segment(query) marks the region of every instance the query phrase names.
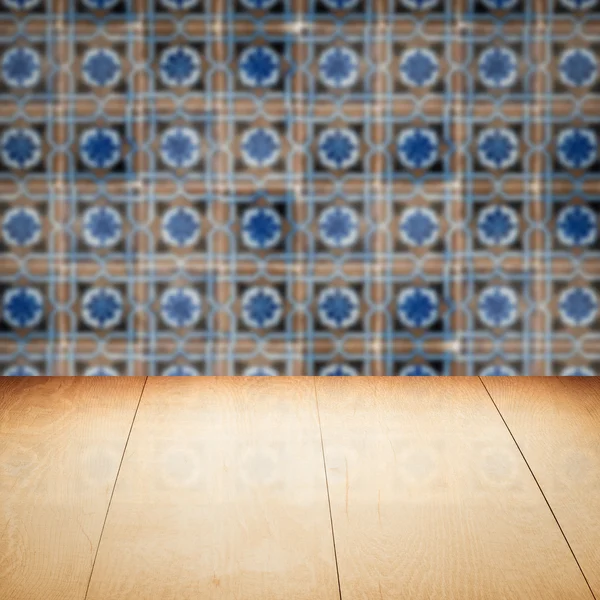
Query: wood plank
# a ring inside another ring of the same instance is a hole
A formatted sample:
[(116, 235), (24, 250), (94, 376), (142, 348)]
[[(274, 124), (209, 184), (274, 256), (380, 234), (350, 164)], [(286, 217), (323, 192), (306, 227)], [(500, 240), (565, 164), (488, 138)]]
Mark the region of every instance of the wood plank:
[(145, 378), (35, 378), (0, 378), (0, 598), (14, 600), (80, 600), (84, 598), (110, 497)]
[(323, 437), (342, 596), (344, 600), (372, 598), (448, 599), (483, 598), (539, 599), (592, 598), (579, 569), (523, 459), (478, 378), (318, 378), (317, 393)]
[(222, 598), (307, 600), (339, 598), (313, 380), (305, 378), (154, 378), (149, 378), (134, 425), (116, 488), (91, 582), (88, 600)]
[(596, 597), (600, 599), (600, 378), (550, 377), (490, 378), (483, 380), (537, 479), (569, 542)]

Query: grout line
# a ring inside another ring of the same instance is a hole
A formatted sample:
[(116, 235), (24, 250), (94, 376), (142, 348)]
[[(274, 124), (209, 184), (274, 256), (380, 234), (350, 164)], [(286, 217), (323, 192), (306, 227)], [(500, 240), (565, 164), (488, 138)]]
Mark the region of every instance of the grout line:
[(123, 451), (109, 500), (97, 547), (89, 577), (84, 598), (86, 600), (88, 595), (92, 577), (102, 538), (113, 497), (123, 461), (133, 427), (145, 388), (147, 383), (148, 377), (145, 377), (138, 401), (131, 424), (124, 447)]
[(487, 387), (480, 376), (478, 376), (480, 381), (501, 418), (530, 472), (542, 495), (560, 531), (583, 577), (585, 581), (593, 599), (596, 600), (596, 597), (578, 560), (560, 524), (544, 492), (533, 471), (514, 436)]
[(326, 486), (328, 503), (332, 537), (337, 579), (339, 596), (340, 600), (342, 600), (341, 586), (340, 579), (338, 562), (336, 545), (333, 521), (331, 506), (329, 487), (326, 467), (326, 463), (322, 430), (317, 394), (316, 379), (313, 375), (313, 382), (317, 412), (319, 427), (321, 441), (322, 455)]

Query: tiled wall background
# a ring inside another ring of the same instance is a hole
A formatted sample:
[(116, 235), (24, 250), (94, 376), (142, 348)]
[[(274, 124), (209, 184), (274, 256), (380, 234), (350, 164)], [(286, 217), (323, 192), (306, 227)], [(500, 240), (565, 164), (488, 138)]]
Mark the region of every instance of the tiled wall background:
[(591, 0), (0, 0), (0, 371), (6, 374), (583, 374), (600, 373), (598, 202), (600, 5)]

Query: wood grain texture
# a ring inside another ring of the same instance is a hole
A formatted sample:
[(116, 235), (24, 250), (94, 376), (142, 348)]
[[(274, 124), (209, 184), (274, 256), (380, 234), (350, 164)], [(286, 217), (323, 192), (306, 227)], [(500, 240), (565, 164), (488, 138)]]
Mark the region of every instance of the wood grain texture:
[(239, 599), (333, 600), (339, 597), (313, 380), (306, 378), (152, 378), (148, 381), (133, 428), (113, 498), (91, 582), (88, 600), (178, 599)]
[(0, 378), (0, 599), (5, 600), (83, 600), (112, 490), (145, 378), (34, 378)]
[(343, 600), (364, 599), (492, 599), (592, 599), (587, 585), (519, 451), (480, 382), (474, 378), (318, 378), (317, 392), (328, 478), (342, 596)]
[(487, 377), (483, 380), (537, 479), (569, 542), (596, 597), (600, 599), (600, 378), (548, 378), (538, 377), (500, 378)]

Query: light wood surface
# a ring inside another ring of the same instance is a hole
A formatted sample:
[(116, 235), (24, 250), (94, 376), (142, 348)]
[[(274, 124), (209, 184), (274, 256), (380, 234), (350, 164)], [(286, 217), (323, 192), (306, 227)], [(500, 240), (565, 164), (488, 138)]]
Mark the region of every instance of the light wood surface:
[(142, 390), (145, 378), (0, 378), (0, 599), (5, 600), (83, 600), (111, 494), (127, 437)]
[(190, 379), (172, 378), (150, 378), (141, 401), (118, 480), (89, 589), (88, 600), (178, 599), (234, 599), (331, 600), (339, 598), (323, 461), (313, 381), (309, 378), (205, 378)]
[(569, 542), (596, 597), (600, 599), (600, 378), (535, 378), (531, 377), (513, 378), (488, 378), (483, 381), (503, 416), (541, 487)]
[(342, 596), (344, 600), (380, 598), (441, 599), (588, 599), (593, 598), (572, 554), (527, 467), (480, 381), (475, 378), (398, 379), (392, 378), (318, 378), (317, 389)]

